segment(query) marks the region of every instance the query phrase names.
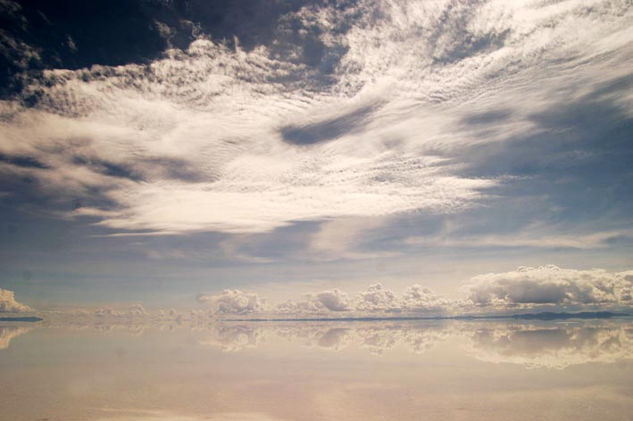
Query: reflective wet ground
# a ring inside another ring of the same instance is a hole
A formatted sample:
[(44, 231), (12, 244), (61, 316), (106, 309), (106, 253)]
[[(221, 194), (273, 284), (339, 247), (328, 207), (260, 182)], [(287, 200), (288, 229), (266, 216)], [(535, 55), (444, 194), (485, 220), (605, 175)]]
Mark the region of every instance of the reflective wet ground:
[(226, 322), (200, 326), (91, 324), (64, 326), (4, 323), (0, 325), (0, 404), (3, 420), (184, 420), (579, 420), (630, 420), (633, 413), (633, 325), (630, 319), (574, 321), (399, 321), (377, 322)]

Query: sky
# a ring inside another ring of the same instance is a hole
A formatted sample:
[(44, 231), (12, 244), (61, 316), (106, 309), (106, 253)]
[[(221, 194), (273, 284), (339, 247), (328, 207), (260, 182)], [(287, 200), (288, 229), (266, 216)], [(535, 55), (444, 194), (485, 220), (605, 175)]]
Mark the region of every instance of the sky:
[(535, 308), (629, 308), (633, 285), (633, 6), (629, 1), (568, 0), (564, 1), (257, 1), (113, 0), (108, 2), (0, 0), (0, 312), (83, 307), (207, 308), (216, 313), (320, 313), (464, 311)]

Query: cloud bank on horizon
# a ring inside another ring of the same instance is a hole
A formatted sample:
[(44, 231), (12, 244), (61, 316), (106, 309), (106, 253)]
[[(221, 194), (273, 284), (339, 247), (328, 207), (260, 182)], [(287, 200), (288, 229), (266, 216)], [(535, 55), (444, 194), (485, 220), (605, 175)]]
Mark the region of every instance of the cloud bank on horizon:
[(0, 289), (0, 313), (36, 312), (44, 316), (47, 322), (72, 324), (81, 322), (139, 324), (154, 322), (161, 324), (173, 322), (204, 322), (218, 318), (237, 316), (241, 317), (276, 316), (284, 318), (352, 317), (445, 316), (552, 311), (557, 312), (566, 312), (606, 310), (627, 311), (633, 309), (633, 271), (611, 272), (601, 269), (581, 270), (560, 268), (554, 265), (537, 267), (521, 267), (509, 272), (484, 274), (473, 277), (461, 287), (459, 297), (451, 298), (436, 294), (417, 283), (407, 287), (401, 295), (380, 283), (375, 283), (354, 295), (336, 288), (308, 294), (297, 299), (275, 302), (257, 293), (228, 288), (218, 293), (199, 294), (196, 301), (204, 307), (183, 311), (159, 309), (148, 310), (140, 303), (115, 307), (108, 307), (48, 310), (39, 311), (15, 300), (14, 291)]
[(485, 274), (476, 276), (463, 286), (461, 298), (452, 299), (435, 294), (430, 290), (417, 284), (409, 286), (401, 296), (379, 283), (374, 284), (354, 296), (338, 289), (327, 290), (312, 294), (307, 294), (303, 299), (274, 304), (255, 293), (236, 290), (225, 290), (217, 294), (200, 294), (197, 300), (209, 306), (210, 313), (216, 316), (238, 315), (251, 316), (270, 314), (284, 315), (288, 317), (324, 315), (331, 317), (350, 317), (366, 315), (456, 315), (519, 311), (570, 311), (605, 309), (630, 309), (633, 305), (633, 271), (609, 272), (602, 269), (583, 270), (567, 269), (549, 265), (540, 267), (522, 267), (510, 272)]

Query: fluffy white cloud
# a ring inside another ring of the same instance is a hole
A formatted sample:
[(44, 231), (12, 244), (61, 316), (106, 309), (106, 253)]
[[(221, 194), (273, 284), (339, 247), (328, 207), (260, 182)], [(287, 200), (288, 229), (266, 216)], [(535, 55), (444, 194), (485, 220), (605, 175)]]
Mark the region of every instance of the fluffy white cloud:
[(402, 309), (406, 311), (433, 311), (437, 312), (450, 310), (460, 302), (456, 301), (453, 301), (437, 295), (430, 290), (419, 285), (415, 284), (407, 288), (401, 300)]
[(633, 278), (630, 272), (613, 273), (600, 269), (585, 270), (565, 269), (552, 265), (537, 267), (520, 267), (515, 271), (500, 273), (490, 273), (474, 277), (466, 287), (470, 300), (477, 306), (497, 306), (501, 307), (545, 305), (632, 305)]
[(338, 289), (320, 291), (315, 294), (308, 294), (301, 300), (297, 301), (289, 300), (276, 306), (272, 311), (284, 314), (302, 316), (300, 315), (308, 314), (334, 312), (344, 312), (354, 310), (348, 294)]
[(21, 312), (34, 311), (30, 307), (19, 302), (15, 298), (14, 292), (10, 290), (0, 289), (0, 312)]
[(428, 289), (416, 284), (411, 286), (400, 296), (380, 283), (376, 283), (369, 286), (366, 290), (354, 295), (350, 295), (337, 289), (329, 290), (307, 295), (301, 300), (296, 301), (290, 300), (271, 308), (270, 311), (283, 314), (300, 316), (304, 315), (325, 314), (335, 312), (348, 312), (349, 317), (371, 314), (382, 314), (403, 313), (412, 314), (427, 313), (431, 314), (450, 313), (454, 312), (459, 306), (463, 304), (462, 300), (451, 300), (437, 295)]
[(455, 310), (462, 302), (458, 300), (451, 300), (433, 293), (430, 289), (415, 284), (408, 287), (400, 297), (392, 291), (379, 283), (370, 286), (367, 290), (360, 293), (355, 300), (355, 309), (360, 312), (379, 313), (424, 313), (426, 312), (436, 314), (451, 312)]
[(331, 311), (347, 311), (351, 310), (350, 302), (346, 293), (336, 289), (331, 290), (320, 292), (316, 296), (317, 301), (323, 305), (327, 309)]
[(309, 314), (320, 313), (325, 311), (325, 307), (312, 296), (307, 296), (306, 299), (297, 301), (292, 300), (288, 300), (280, 304), (275, 307), (274, 311), (282, 314), (291, 316), (296, 315), (300, 316), (302, 315)]
[(199, 301), (212, 303), (217, 314), (236, 314), (259, 313), (280, 314), (297, 317), (343, 313), (351, 318), (370, 314), (437, 315), (449, 316), (480, 313), (487, 310), (504, 311), (545, 306), (551, 309), (575, 308), (582, 309), (628, 307), (633, 305), (633, 271), (611, 272), (601, 269), (581, 270), (560, 268), (553, 265), (535, 267), (519, 267), (516, 271), (484, 274), (473, 277), (461, 289), (463, 297), (449, 298), (437, 294), (417, 283), (407, 287), (401, 295), (378, 283), (370, 285), (367, 289), (356, 294), (349, 294), (338, 289), (333, 289), (305, 295), (302, 299), (267, 305), (257, 294), (228, 289), (219, 295), (201, 295)]
[(216, 295), (208, 295), (202, 294), (198, 296), (198, 301), (209, 304), (213, 313), (221, 315), (224, 314), (246, 314), (264, 311), (264, 302), (257, 294), (244, 292), (239, 290), (227, 289)]
[[(81, 309), (64, 312), (46, 312), (44, 318), (69, 323), (80, 321), (95, 323), (114, 323), (125, 322), (155, 324), (175, 323), (204, 324), (218, 316), (245, 315), (256, 317), (274, 317), (278, 315), (289, 318), (298, 317), (340, 317), (387, 316), (396, 314), (404, 316), (454, 316), (474, 314), (484, 314), (488, 311), (497, 312), (545, 308), (555, 311), (566, 311), (626, 308), (633, 306), (633, 271), (611, 272), (601, 269), (581, 270), (560, 268), (550, 265), (538, 267), (521, 267), (511, 272), (483, 274), (474, 277), (462, 287), (463, 297), (450, 298), (437, 294), (418, 284), (411, 285), (399, 294), (379, 283), (373, 284), (358, 293), (349, 293), (336, 288), (308, 294), (298, 299), (275, 303), (256, 293), (233, 289), (229, 289), (213, 294), (199, 294), (198, 301), (208, 307), (187, 312), (156, 310), (148, 311), (140, 304), (115, 308), (107, 307), (94, 310)], [(3, 295), (15, 302), (12, 293)]]
[(370, 286), (367, 290), (360, 293), (358, 303), (356, 307), (360, 311), (366, 311), (371, 312), (378, 311), (383, 312), (400, 311), (401, 309), (399, 301), (395, 293), (389, 289), (385, 288), (381, 283), (377, 283)]

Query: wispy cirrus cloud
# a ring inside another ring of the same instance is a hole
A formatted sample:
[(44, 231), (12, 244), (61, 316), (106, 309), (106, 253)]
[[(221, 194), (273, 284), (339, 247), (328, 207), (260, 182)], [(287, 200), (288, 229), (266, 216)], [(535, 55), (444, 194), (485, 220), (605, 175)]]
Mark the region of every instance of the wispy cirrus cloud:
[(600, 231), (588, 233), (571, 233), (565, 232), (565, 228), (545, 225), (540, 223), (523, 227), (519, 230), (501, 234), (480, 233), (476, 234), (460, 232), (458, 227), (451, 227), (440, 232), (424, 236), (415, 236), (404, 239), (405, 243), (412, 246), (457, 247), (471, 248), (482, 247), (533, 248), (550, 249), (555, 248), (578, 249), (599, 249), (609, 247), (609, 243), (618, 240), (628, 240), (633, 238), (633, 231), (626, 229), (620, 230)]
[[(66, 214), (90, 216), (99, 224), (118, 232), (139, 231), (174, 233), (213, 231), (232, 233), (264, 233), (300, 221), (318, 221), (352, 217), (383, 217), (413, 212), (452, 213), (480, 205), (499, 180), (478, 154), (461, 155), (477, 145), (494, 145), (553, 129), (534, 117), (549, 108), (600, 90), (605, 68), (613, 76), (627, 72), (631, 16), (627, 6), (606, 2), (569, 1), (554, 5), (483, 2), (447, 3), (366, 1), (343, 9), (313, 5), (290, 11), (274, 23), (280, 43), (298, 26), (303, 42), (230, 47), (201, 37), (182, 50), (173, 49), (148, 65), (100, 66), (85, 69), (46, 71), (40, 80), (32, 80), (23, 95), (37, 95), (36, 106), (26, 108), (11, 100), (2, 103), (2, 172), (5, 178), (29, 177), (36, 181), (29, 187), (53, 198), (81, 198), (81, 204)], [(609, 100), (621, 108), (630, 96), (620, 95)], [(579, 34), (576, 27), (591, 28)]]

